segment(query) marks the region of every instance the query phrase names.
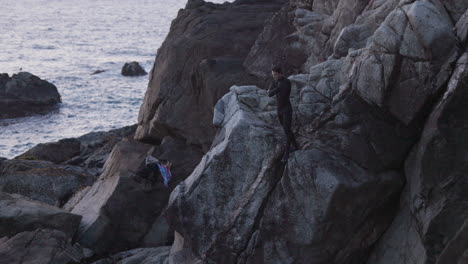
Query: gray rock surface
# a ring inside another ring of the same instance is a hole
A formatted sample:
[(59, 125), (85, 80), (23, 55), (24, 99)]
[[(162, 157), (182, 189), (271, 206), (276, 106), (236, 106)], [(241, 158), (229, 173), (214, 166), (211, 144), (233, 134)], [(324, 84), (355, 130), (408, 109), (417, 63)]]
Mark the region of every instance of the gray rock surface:
[[(72, 147), (63, 154), (68, 158), (56, 162), (94, 168), (107, 159), (100, 177), (93, 185), (76, 192), (63, 208), (83, 216), (77, 241), (94, 251), (103, 263), (159, 262), (172, 264), (235, 263), (390, 264), (459, 264), (467, 262), (467, 159), (467, 54), (467, 2), (462, 0), (331, 0), (238, 0), (233, 3), (215, 4), (199, 0), (189, 0), (173, 22), (168, 36), (158, 52), (145, 98), (141, 107), (135, 135), (117, 137), (115, 143), (80, 143), (80, 154), (74, 154), (74, 144), (57, 144)], [(293, 128), (300, 146), (285, 164), (279, 162), (283, 149), (284, 136), (277, 119), (275, 103), (261, 88), (267, 83), (271, 65), (282, 63), (292, 84)], [(174, 178), (168, 189), (134, 177), (147, 154), (172, 161)], [(108, 142), (92, 135), (87, 142)], [(173, 240), (170, 252), (158, 247), (168, 245)]]
[[(252, 86), (235, 86), (221, 100), (224, 107), (224, 115), (215, 119), (224, 120), (211, 148), (191, 175), (171, 193), (167, 214), (170, 222), (185, 244), (191, 245), (171, 252), (171, 258), (175, 260), (186, 258), (187, 251), (191, 251), (195, 259), (216, 263), (305, 263), (311, 259), (316, 263), (347, 263), (361, 259), (390, 223), (395, 203), (402, 185), (402, 176), (397, 171), (389, 170), (378, 173), (370, 172), (351, 160), (330, 150), (313, 148), (297, 151), (293, 154), (286, 166), (279, 162), (282, 153), (281, 130), (277, 123), (272, 99), (267, 96), (265, 91)], [(192, 263), (186, 259), (181, 263)]]
[(125, 63), (123, 67), (122, 66), (121, 74), (125, 76), (136, 76), (147, 75), (147, 73), (141, 66), (138, 62), (134, 61), (133, 62)]
[(91, 132), (75, 138), (67, 138), (54, 142), (42, 143), (38, 144), (24, 153), (19, 155), (14, 159), (23, 159), (44, 160), (53, 162), (59, 164), (79, 166), (85, 168), (91, 173), (97, 176), (101, 173), (101, 169), (115, 144), (124, 138), (128, 138), (133, 137), (136, 129), (137, 124), (107, 131)]
[(247, 55), (251, 47), (262, 30), (264, 21), (273, 15), (287, 1), (281, 0), (265, 0), (263, 1), (236, 1), (232, 3), (217, 4), (201, 1), (188, 1), (186, 8), (180, 10), (176, 19), (172, 22), (170, 32), (158, 51), (152, 71), (148, 89), (139, 113), (137, 129), (135, 139), (140, 141), (159, 144), (162, 139), (166, 136), (181, 138), (191, 145), (196, 145), (207, 151), (215, 134), (215, 129), (211, 124), (213, 113), (213, 106), (228, 90), (232, 84), (247, 84), (257, 80), (247, 74), (242, 66), (242, 62)]
[(77, 230), (81, 220), (81, 216), (64, 211), (56, 207), (28, 199), (29, 198), (16, 194), (11, 194), (0, 192), (0, 238), (5, 237), (3, 236), (10, 237), (18, 233), (26, 231), (33, 231), (37, 229), (52, 229), (61, 231), (70, 238), (74, 235)]
[(36, 229), (38, 230), (22, 232), (10, 238), (4, 237), (0, 239), (0, 264), (56, 264), (79, 263), (83, 256), (81, 253), (71, 246), (69, 237), (61, 231), (48, 229)]
[(91, 263), (94, 264), (168, 264), (168, 258), (170, 247), (160, 247), (156, 248), (140, 248), (116, 254), (106, 259), (104, 259)]
[(61, 103), (61, 97), (57, 90), (56, 86), (28, 72), (20, 72), (9, 77), (9, 75), (5, 73), (0, 74), (0, 118), (11, 118), (24, 116), (36, 113), (40, 113), (49, 111), (59, 103)]
[(126, 139), (116, 144), (104, 166), (104, 170), (98, 179), (79, 202), (74, 207), (70, 212), (83, 216), (77, 240), (83, 246), (91, 249), (98, 255), (109, 252), (115, 253), (128, 248), (134, 248), (141, 243), (145, 235), (149, 230), (167, 201), (169, 190), (164, 188), (162, 184), (153, 185), (143, 182), (136, 182), (134, 176), (138, 168), (142, 165), (151, 145), (141, 143)]
[(401, 209), (393, 224), (383, 237), (369, 260), (368, 264), (395, 263), (464, 263), (467, 259), (468, 240), (463, 235), (467, 233), (468, 210), (466, 205), (468, 201), (466, 174), (468, 170), (468, 121), (466, 117), (468, 110), (466, 90), (468, 86), (468, 52), (460, 59), (444, 95), (440, 99), (427, 120), (420, 140), (414, 147), (405, 163), (405, 172), (407, 179), (406, 190), (402, 196)]
[(48, 161), (25, 160), (19, 159), (14, 159), (10, 160), (4, 160), (0, 162), (0, 191), (11, 193), (15, 193), (23, 195), (35, 200), (43, 202), (59, 207), (65, 204), (74, 193), (87, 186), (92, 185), (96, 178), (87, 170), (80, 167), (63, 165), (58, 165)]

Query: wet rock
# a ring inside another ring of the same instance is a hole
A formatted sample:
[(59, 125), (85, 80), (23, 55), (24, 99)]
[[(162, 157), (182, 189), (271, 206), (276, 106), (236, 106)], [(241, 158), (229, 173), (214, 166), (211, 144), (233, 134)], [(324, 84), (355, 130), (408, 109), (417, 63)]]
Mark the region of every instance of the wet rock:
[(28, 72), (20, 72), (9, 77), (7, 73), (0, 74), (0, 118), (14, 118), (39, 113), (44, 113), (49, 111), (55, 107), (59, 103), (61, 103), (61, 97), (56, 86)]

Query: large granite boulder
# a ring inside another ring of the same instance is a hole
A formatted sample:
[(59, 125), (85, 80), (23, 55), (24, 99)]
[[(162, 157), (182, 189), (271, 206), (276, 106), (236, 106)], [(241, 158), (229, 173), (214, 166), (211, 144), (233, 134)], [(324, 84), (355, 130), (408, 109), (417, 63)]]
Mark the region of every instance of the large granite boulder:
[(171, 250), (171, 259), (176, 263), (191, 263), (197, 261), (220, 263), (282, 263), (289, 262), (306, 263), (311, 260), (315, 263), (348, 263), (362, 259), (374, 243), (389, 225), (403, 181), (399, 171), (388, 169), (377, 173), (362, 167), (351, 159), (335, 153), (330, 149), (313, 147), (294, 152), (286, 166), (279, 161), (283, 150), (281, 129), (277, 123), (273, 100), (267, 96), (265, 91), (252, 86), (235, 86), (219, 101), (224, 107), (221, 119), (221, 127), (211, 148), (191, 175), (172, 192), (168, 207), (167, 217), (179, 236), (175, 250)]
[(77, 241), (83, 246), (92, 250), (98, 255), (108, 253), (115, 253), (130, 248), (135, 248), (142, 243), (145, 235), (150, 229), (167, 201), (170, 192), (160, 183), (153, 185), (143, 181), (136, 181), (135, 174), (144, 163), (146, 157), (152, 146), (127, 139), (124, 139), (116, 144), (105, 164), (103, 172), (95, 183), (71, 209), (72, 213), (83, 216), (77, 237)]
[(134, 138), (140, 141), (159, 144), (166, 135), (184, 139), (189, 144), (200, 146), (205, 152), (209, 147), (215, 133), (215, 129), (211, 123), (213, 115), (213, 106), (228, 90), (231, 85), (253, 83), (256, 79), (248, 75), (242, 66), (243, 61), (257, 37), (263, 28), (264, 21), (280, 8), (286, 0), (238, 1), (233, 3), (215, 4), (210, 2), (189, 0), (184, 9), (180, 10), (176, 19), (172, 22), (169, 34), (158, 50), (147, 91), (138, 118), (138, 127)]
[(28, 72), (20, 72), (9, 77), (7, 73), (0, 74), (0, 118), (10, 118), (19, 117), (35, 113), (46, 112), (59, 103), (61, 103), (61, 97), (57, 90), (56, 86)]

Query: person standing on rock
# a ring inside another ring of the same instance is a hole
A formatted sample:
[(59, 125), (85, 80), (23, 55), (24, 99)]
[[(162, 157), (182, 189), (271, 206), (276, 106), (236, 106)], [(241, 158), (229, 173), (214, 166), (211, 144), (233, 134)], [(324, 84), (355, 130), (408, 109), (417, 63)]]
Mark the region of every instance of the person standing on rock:
[(284, 131), (286, 135), (286, 148), (283, 156), (281, 161), (286, 162), (289, 157), (289, 153), (294, 151), (298, 149), (298, 145), (296, 141), (295, 137), (291, 129), (292, 119), (292, 107), (289, 99), (291, 90), (291, 82), (282, 74), (282, 70), (279, 66), (272, 67), (272, 74), (273, 80), (268, 90), (268, 96), (272, 97), (276, 94), (277, 108), (277, 112), (279, 121), (282, 126)]

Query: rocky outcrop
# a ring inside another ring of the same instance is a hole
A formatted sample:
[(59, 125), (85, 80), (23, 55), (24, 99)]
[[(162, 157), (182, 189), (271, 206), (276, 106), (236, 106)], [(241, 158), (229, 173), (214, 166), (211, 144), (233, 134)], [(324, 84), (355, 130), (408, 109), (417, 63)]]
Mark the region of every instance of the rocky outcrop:
[[(183, 264), (208, 263), (310, 263), (427, 264), (466, 263), (467, 242), (467, 144), (466, 101), (467, 73), (467, 2), (460, 0), (391, 0), (387, 1), (305, 0), (278, 1), (268, 0), (241, 0), (220, 5), (197, 0), (191, 0), (172, 23), (171, 31), (158, 52), (134, 137), (128, 136), (114, 146), (97, 181), (78, 192), (64, 205), (65, 209), (83, 217), (75, 240), (91, 250), (99, 264), (147, 262)], [(278, 63), (284, 66), (293, 85), (291, 99), (294, 109), (293, 129), (301, 149), (291, 154), (287, 163), (281, 163), (284, 136), (277, 120), (275, 103), (262, 89), (272, 65)], [(147, 154), (172, 161), (174, 177), (168, 189), (135, 176)], [(83, 142), (80, 139), (80, 154), (64, 152), (64, 159), (46, 154), (60, 164), (86, 164), (83, 154)], [(76, 150), (75, 141), (56, 143)], [(36, 230), (17, 234), (26, 237)], [(15, 237), (1, 240), (11, 243)]]
[(11, 193), (15, 193), (23, 195), (35, 200), (59, 207), (63, 206), (74, 193), (85, 187), (93, 184), (95, 177), (86, 170), (80, 167), (73, 166), (59, 165), (46, 161), (24, 160), (18, 159), (6, 160), (0, 161), (0, 191)]
[(79, 262), (83, 257), (83, 252), (77, 247), (72, 246), (71, 242), (74, 235), (78, 228), (82, 216), (72, 214), (55, 207), (32, 200), (20, 195), (0, 192), (0, 263), (18, 264), (31, 263), (45, 264), (50, 263), (66, 263)]
[(114, 253), (129, 248), (134, 248), (141, 243), (145, 235), (149, 230), (167, 201), (169, 190), (164, 188), (162, 184), (152, 185), (145, 182), (137, 182), (134, 177), (139, 167), (143, 165), (147, 153), (151, 149), (151, 145), (140, 143), (130, 140), (123, 140), (116, 144), (104, 167), (104, 171), (94, 185), (90, 188), (79, 202), (72, 208), (71, 212), (83, 216), (78, 235), (78, 241), (82, 246), (92, 249), (97, 255), (109, 252)]
[(11, 194), (0, 192), (0, 238), (5, 236), (10, 237), (18, 233), (26, 231), (32, 231), (38, 229), (51, 229), (58, 230), (64, 233), (69, 237), (72, 237), (75, 233), (79, 225), (82, 216), (72, 214), (50, 205), (31, 200), (23, 196), (16, 194)]
[(133, 137), (136, 129), (137, 124), (107, 131), (91, 132), (76, 138), (67, 138), (59, 140), (56, 142), (40, 143), (27, 151), (15, 157), (15, 159), (43, 160), (53, 162), (57, 164), (71, 165), (83, 167), (89, 172), (97, 176), (101, 173), (101, 169), (115, 144), (125, 138), (129, 138)]
[[(461, 178), (466, 170), (463, 137), (458, 135), (466, 130), (460, 114), (468, 111), (459, 104), (464, 97), (454, 92), (445, 93), (457, 87), (467, 88), (463, 80), (458, 87), (453, 79), (462, 79), (455, 65), (467, 65), (460, 57), (466, 47), (464, 25), (467, 5), (460, 1), (440, 2), (436, 0), (404, 1), (338, 1), (292, 1), (268, 21), (244, 63), (247, 70), (261, 78), (261, 71), (274, 61), (271, 55), (275, 49), (286, 54), (294, 48), (306, 53), (307, 58), (300, 67), (290, 66), (301, 73), (289, 77), (294, 84), (292, 99), (295, 110), (294, 128), (302, 149), (293, 154), (285, 167), (278, 163), (281, 142), (273, 109), (264, 92), (253, 86), (234, 87), (216, 106), (214, 124), (219, 127), (210, 149), (189, 178), (177, 186), (171, 195), (167, 213), (169, 223), (176, 231), (170, 257), (171, 263), (382, 263), (463, 263), (466, 247), (466, 198), (460, 190), (467, 189)], [(453, 101), (444, 115), (440, 100)], [(295, 20), (276, 31), (270, 29), (289, 19)]]
[(448, 89), (440, 99), (427, 120), (421, 137), (418, 143), (412, 150), (405, 163), (405, 172), (407, 179), (406, 191), (401, 199), (401, 209), (390, 229), (384, 235), (368, 263), (463, 263), (467, 261), (466, 251), (468, 244), (466, 239), (468, 212), (465, 207), (468, 200), (466, 174), (468, 167), (468, 121), (466, 117), (468, 111), (466, 90), (468, 86), (468, 52), (458, 60), (457, 66), (448, 85)]
[(41, 264), (53, 264), (79, 263), (83, 256), (81, 252), (76, 250), (70, 243), (70, 238), (61, 231), (48, 229), (37, 229), (37, 230), (26, 232), (22, 232), (10, 238), (6, 237), (0, 238), (0, 263), (5, 264), (24, 264), (28, 263)]
[(152, 71), (148, 89), (139, 113), (137, 131), (134, 139), (145, 142), (159, 144), (164, 137), (169, 135), (176, 138), (180, 138), (190, 145), (196, 145), (206, 151), (210, 145), (215, 133), (215, 129), (211, 124), (213, 113), (213, 106), (228, 90), (232, 84), (248, 84), (257, 80), (247, 74), (242, 66), (244, 60), (258, 35), (262, 31), (264, 21), (273, 15), (287, 1), (279, 0), (251, 1), (236, 1), (232, 3), (217, 4), (195, 0), (189, 0), (184, 10), (180, 10), (177, 17), (171, 24), (170, 32), (158, 51)]
[(147, 72), (142, 68), (138, 62), (134, 61), (133, 62), (127, 63), (126, 62), (122, 68), (121, 73), (124, 76), (136, 76), (147, 75)]
[(56, 86), (28, 72), (19, 72), (18, 74), (14, 74), (10, 77), (7, 73), (0, 74), (0, 118), (11, 118), (24, 116), (35, 113), (46, 112), (59, 103), (61, 103), (61, 97), (57, 90)]
[[(337, 154), (333, 149), (312, 147), (294, 153), (286, 166), (279, 162), (282, 152), (282, 135), (274, 109), (274, 101), (266, 96), (266, 92), (253, 86), (231, 87), (231, 92), (223, 97), (219, 104), (224, 105), (223, 117), (215, 119), (222, 120), (221, 127), (210, 150), (187, 180), (176, 187), (171, 196), (167, 213), (169, 221), (180, 236), (178, 243), (184, 245), (170, 254), (175, 263), (191, 263), (196, 260), (220, 263), (284, 263), (285, 259), (302, 264), (312, 259), (316, 263), (347, 263), (361, 259), (391, 221), (391, 217), (402, 183), (402, 175), (397, 171), (389, 169), (379, 172), (367, 170), (346, 156)], [(187, 259), (189, 251), (196, 259)]]

